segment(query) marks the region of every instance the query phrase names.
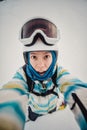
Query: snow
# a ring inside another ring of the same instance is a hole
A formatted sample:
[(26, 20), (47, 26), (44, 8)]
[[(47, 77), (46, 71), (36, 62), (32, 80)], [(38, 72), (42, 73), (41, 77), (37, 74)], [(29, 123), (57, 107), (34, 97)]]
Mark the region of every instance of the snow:
[(58, 130), (56, 129), (61, 130), (71, 130), (69, 129), (74, 130), (80, 130), (79, 127), (76, 122), (74, 118), (74, 116), (70, 110), (68, 106), (66, 109), (59, 111), (53, 113), (42, 117), (39, 117), (37, 120), (33, 122), (34, 121), (28, 121), (30, 122), (26, 123), (25, 130), (29, 130), (27, 129), (34, 130)]

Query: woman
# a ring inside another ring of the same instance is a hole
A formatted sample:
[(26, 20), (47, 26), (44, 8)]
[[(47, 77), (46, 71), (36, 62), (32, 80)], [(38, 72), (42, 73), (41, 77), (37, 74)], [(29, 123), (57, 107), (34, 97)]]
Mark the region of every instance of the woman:
[[(60, 66), (59, 66), (57, 62), (58, 58), (58, 50), (59, 32), (55, 24), (48, 20), (43, 18), (37, 18), (27, 21), (22, 27), (20, 33), (20, 40), (23, 44), (23, 52), (25, 63), (25, 65), (18, 70), (14, 76), (13, 79), (3, 86), (0, 92), (0, 123), (3, 119), (5, 124), (1, 123), (0, 128), (4, 128), (6, 122), (7, 128), (6, 126), (6, 130), (10, 130), (10, 126), (13, 130), (13, 126), (15, 126), (16, 130), (23, 130), (26, 122), (30, 120), (35, 121), (38, 117), (55, 111), (60, 110), (65, 108), (67, 104), (69, 104), (71, 109), (73, 112), (81, 130), (86, 130), (87, 128), (87, 118), (86, 116), (87, 112), (84, 104), (86, 103), (84, 96), (83, 99), (83, 104), (79, 98), (79, 91), (87, 91), (87, 84), (81, 81), (74, 77), (68, 72)], [(85, 95), (87, 99), (87, 95), (83, 94)], [(8, 118), (9, 120), (6, 119)]]

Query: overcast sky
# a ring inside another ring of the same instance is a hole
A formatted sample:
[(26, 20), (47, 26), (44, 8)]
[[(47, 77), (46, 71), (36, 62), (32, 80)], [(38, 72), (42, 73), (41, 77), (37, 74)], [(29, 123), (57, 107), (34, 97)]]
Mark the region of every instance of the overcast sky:
[(73, 74), (82, 80), (87, 82), (87, 56), (86, 58), (87, 52), (87, 0), (35, 0), (5, 0), (2, 2), (0, 2), (0, 73), (0, 84), (2, 84), (7, 81), (11, 78), (18, 68), (24, 64), (24, 61), (22, 55), (22, 44), (18, 41), (19, 35), (19, 31), (22, 24), (28, 19), (32, 17), (40, 16), (41, 17), (45, 17), (52, 20), (58, 27), (60, 31), (61, 39), (59, 43), (59, 60), (58, 62), (67, 69), (69, 70), (69, 72)]
[[(11, 79), (13, 75), (19, 67), (23, 65), (24, 63), (23, 57), (22, 54), (22, 43), (20, 43), (18, 39), (19, 35), (19, 31), (22, 24), (28, 19), (32, 17), (38, 17), (36, 16), (45, 17), (52, 20), (58, 27), (60, 31), (61, 38), (59, 43), (59, 54), (58, 63), (60, 64), (69, 70), (69, 72), (84, 81), (87, 82), (87, 0), (5, 0), (2, 2), (0, 2), (0, 85), (4, 84), (6, 82)], [(46, 120), (44, 120), (44, 122), (42, 126), (44, 126), (46, 122)], [(70, 120), (68, 117), (65, 119)], [(34, 126), (33, 129), (31, 130), (34, 130)], [(72, 128), (73, 130), (73, 125)], [(62, 130), (64, 129), (59, 129)]]

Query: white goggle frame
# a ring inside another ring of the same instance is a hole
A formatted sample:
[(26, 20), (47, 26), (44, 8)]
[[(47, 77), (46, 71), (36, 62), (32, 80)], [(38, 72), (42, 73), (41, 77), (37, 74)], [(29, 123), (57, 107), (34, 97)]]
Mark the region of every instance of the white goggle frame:
[[(60, 38), (60, 34), (58, 29), (57, 32), (57, 38), (51, 38), (46, 35), (42, 30), (38, 29), (36, 30), (35, 30), (29, 38), (21, 38), (21, 37), (20, 35), (19, 39), (23, 44), (24, 46), (29, 45), (31, 44), (33, 40), (37, 33), (39, 33), (44, 37), (45, 41), (51, 45), (53, 45), (57, 42), (58, 42)], [(21, 36), (21, 33), (20, 34)]]

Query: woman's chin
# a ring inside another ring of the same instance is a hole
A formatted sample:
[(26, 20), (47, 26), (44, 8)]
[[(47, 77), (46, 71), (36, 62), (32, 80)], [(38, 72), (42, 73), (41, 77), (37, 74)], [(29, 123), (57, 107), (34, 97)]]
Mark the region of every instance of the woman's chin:
[(45, 70), (44, 72), (38, 72), (42, 77), (45, 73)]

